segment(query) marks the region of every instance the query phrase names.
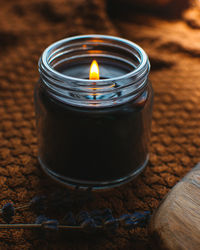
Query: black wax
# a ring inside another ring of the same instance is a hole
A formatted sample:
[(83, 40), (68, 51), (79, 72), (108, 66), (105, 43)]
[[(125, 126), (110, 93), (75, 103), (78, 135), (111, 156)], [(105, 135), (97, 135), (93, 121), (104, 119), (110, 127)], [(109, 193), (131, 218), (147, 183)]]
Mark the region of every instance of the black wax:
[(98, 62), (100, 77), (100, 79), (112, 78), (122, 76), (130, 72), (134, 69), (133, 65), (131, 65), (114, 60), (109, 59), (109, 62), (103, 58), (95, 58), (95, 57), (91, 59), (90, 60), (82, 58), (77, 63), (77, 59), (75, 62), (70, 61), (66, 63), (67, 62), (63, 62), (63, 64), (60, 64), (56, 66), (56, 70), (61, 73), (70, 77), (72, 77), (84, 79), (88, 79), (90, 67), (93, 60), (94, 58)]
[(140, 97), (135, 100), (117, 106), (102, 108), (91, 108), (77, 107), (62, 103), (50, 95), (39, 83), (35, 90), (36, 106), (37, 124), (39, 143), (39, 158), (46, 167), (58, 175), (68, 178), (84, 181), (110, 181), (119, 179), (128, 175), (142, 166), (147, 158), (148, 152), (148, 147), (151, 119), (151, 97), (147, 88)]

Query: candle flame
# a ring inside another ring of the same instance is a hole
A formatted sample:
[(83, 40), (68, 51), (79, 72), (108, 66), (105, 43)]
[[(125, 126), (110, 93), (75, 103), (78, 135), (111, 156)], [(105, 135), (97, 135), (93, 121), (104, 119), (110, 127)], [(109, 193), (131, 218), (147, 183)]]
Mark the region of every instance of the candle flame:
[(99, 68), (98, 64), (96, 60), (93, 60), (90, 67), (89, 79), (92, 80), (99, 80)]

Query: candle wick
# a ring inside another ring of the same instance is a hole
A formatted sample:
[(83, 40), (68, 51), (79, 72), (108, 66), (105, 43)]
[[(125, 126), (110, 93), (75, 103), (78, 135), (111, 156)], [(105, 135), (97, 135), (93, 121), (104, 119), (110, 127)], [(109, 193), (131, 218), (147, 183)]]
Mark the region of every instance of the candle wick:
[[(93, 89), (95, 92), (93, 95), (93, 99), (96, 100), (96, 92), (96, 88)], [(93, 85), (95, 86), (96, 84), (94, 81)]]

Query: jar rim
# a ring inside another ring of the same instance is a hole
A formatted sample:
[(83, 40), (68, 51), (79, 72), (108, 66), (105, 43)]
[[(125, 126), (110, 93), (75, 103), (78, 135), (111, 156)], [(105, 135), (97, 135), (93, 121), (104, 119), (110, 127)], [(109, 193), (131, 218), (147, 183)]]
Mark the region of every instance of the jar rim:
[(69, 76), (60, 72), (56, 70), (50, 65), (48, 60), (52, 53), (54, 51), (59, 48), (63, 44), (84, 39), (92, 39), (90, 38), (97, 39), (112, 40), (118, 42), (120, 42), (128, 46), (133, 49), (139, 54), (140, 58), (139, 65), (137, 65), (134, 69), (127, 73), (119, 76), (105, 79), (100, 79), (98, 80), (98, 84), (102, 85), (106, 82), (106, 85), (110, 82), (121, 80), (134, 77), (141, 73), (145, 72), (149, 72), (150, 68), (150, 65), (148, 57), (146, 53), (140, 46), (133, 42), (123, 38), (114, 36), (107, 35), (92, 34), (88, 35), (82, 35), (74, 36), (60, 40), (52, 44), (45, 49), (40, 58), (38, 64), (40, 70), (42, 67), (42, 71), (51, 72), (51, 76), (55, 78), (59, 77), (63, 81), (75, 81), (90, 85), (92, 83), (94, 83), (94, 80), (86, 79), (75, 77)]
[[(144, 50), (138, 45), (128, 40), (119, 37), (104, 35), (90, 34), (92, 35), (85, 35), (75, 36), (63, 39), (52, 44), (45, 49), (38, 63), (41, 80), (43, 86), (50, 94), (61, 102), (70, 104), (74, 106), (88, 107), (92, 106), (98, 108), (121, 104), (133, 99), (137, 98), (147, 85), (150, 66), (148, 57)], [(109, 50), (105, 51), (100, 49), (101, 53), (96, 52), (98, 56), (102, 54), (103, 56), (108, 55), (115, 60), (120, 60), (127, 63), (131, 67), (130, 72), (118, 76), (96, 80), (85, 79), (73, 77), (62, 73), (56, 69), (58, 65), (64, 63), (69, 58), (83, 58), (84, 54), (92, 55), (92, 53), (88, 53), (88, 51), (92, 52), (93, 47), (98, 49), (98, 46)], [(95, 84), (95, 88), (91, 88), (92, 84)], [(71, 54), (76, 52), (78, 54)]]

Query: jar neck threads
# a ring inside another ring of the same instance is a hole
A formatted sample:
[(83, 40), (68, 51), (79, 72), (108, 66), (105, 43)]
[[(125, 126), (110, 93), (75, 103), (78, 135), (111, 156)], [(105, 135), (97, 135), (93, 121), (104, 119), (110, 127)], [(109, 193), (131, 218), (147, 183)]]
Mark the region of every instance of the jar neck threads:
[[(39, 61), (39, 69), (41, 81), (44, 88), (55, 98), (64, 103), (69, 104), (74, 106), (99, 108), (117, 105), (127, 102), (137, 97), (146, 88), (150, 66), (148, 57), (142, 48), (135, 44), (127, 40), (111, 36), (97, 35), (86, 35), (84, 36), (76, 36), (61, 40), (49, 46), (43, 53)], [(77, 67), (82, 64), (86, 64), (89, 65), (91, 60), (93, 57), (104, 64), (113, 65), (113, 67), (121, 67), (125, 69), (127, 73), (102, 79), (98, 80), (80, 79), (78, 74), (76, 77), (62, 73), (57, 69), (61, 66), (66, 68), (73, 64)]]

